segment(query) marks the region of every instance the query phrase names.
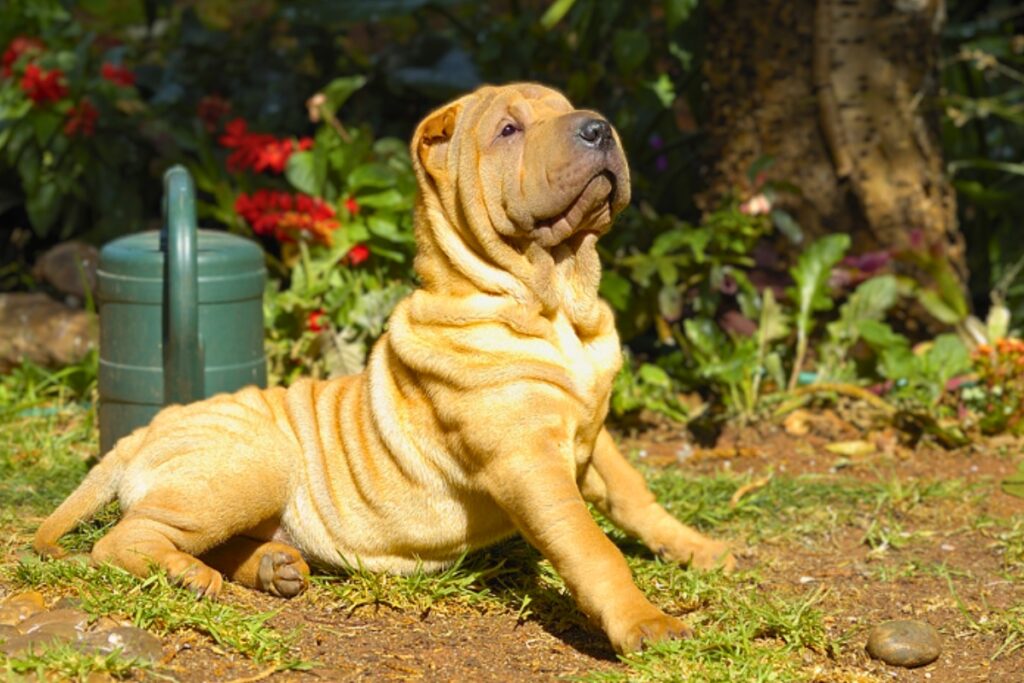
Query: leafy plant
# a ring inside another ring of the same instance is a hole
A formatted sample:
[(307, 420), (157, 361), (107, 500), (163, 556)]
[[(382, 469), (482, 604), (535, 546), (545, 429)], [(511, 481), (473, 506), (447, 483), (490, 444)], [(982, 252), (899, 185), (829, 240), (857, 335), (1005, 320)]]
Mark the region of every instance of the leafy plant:
[(613, 414), (619, 417), (644, 409), (652, 411), (678, 421), (686, 421), (689, 417), (687, 409), (679, 399), (677, 385), (666, 371), (658, 365), (650, 363), (634, 363), (631, 355), (626, 353), (622, 368), (614, 380), (610, 409)]
[(828, 295), (827, 284), (831, 270), (842, 258), (850, 244), (849, 236), (840, 234), (828, 236), (812, 244), (803, 252), (790, 272), (796, 285), (788, 291), (790, 298), (795, 302), (797, 309), (794, 321), (797, 334), (795, 358), (789, 382), (789, 388), (793, 389), (796, 385), (805, 359), (810, 335), (813, 329), (813, 313), (832, 309), (832, 300)]
[(126, 47), (104, 46), (80, 25), (61, 3), (11, 0), (0, 15), (0, 49), (4, 50), (0, 74), (0, 176), (10, 180), (0, 192), (0, 214), (22, 206), (37, 237), (56, 236), (66, 238), (83, 233), (108, 237), (139, 226), (141, 221), (146, 140), (136, 133), (149, 114), (136, 89), (134, 71), (126, 65), (133, 55)]

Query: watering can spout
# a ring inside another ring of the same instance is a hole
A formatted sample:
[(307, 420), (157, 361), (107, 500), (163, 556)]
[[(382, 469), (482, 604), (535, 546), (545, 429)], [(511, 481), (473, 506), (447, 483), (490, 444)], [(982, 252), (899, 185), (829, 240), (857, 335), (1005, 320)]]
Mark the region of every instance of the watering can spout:
[(197, 230), (194, 184), (188, 171), (182, 165), (175, 165), (166, 172), (164, 178), (164, 228), (166, 232), (164, 292), (165, 309), (163, 339), (164, 383), (165, 403), (189, 403), (203, 397), (203, 358), (199, 327)]

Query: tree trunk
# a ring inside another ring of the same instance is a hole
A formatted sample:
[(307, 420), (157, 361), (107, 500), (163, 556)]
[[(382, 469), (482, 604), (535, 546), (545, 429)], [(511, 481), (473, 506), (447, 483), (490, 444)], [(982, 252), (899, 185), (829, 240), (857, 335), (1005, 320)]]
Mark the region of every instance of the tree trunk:
[(800, 194), (779, 196), (777, 204), (795, 217), (808, 237), (835, 232), (850, 233), (855, 252), (928, 246), (945, 253), (962, 282), (966, 280), (964, 245), (956, 224), (955, 196), (945, 175), (935, 121), (928, 109), (937, 88), (938, 33), (944, 18), (944, 0), (725, 0), (709, 4), (709, 53), (706, 62), (710, 114), (707, 189), (697, 201), (706, 212), (728, 191), (753, 192), (746, 175), (754, 162), (767, 155), (775, 160), (766, 172), (767, 179), (795, 184)]

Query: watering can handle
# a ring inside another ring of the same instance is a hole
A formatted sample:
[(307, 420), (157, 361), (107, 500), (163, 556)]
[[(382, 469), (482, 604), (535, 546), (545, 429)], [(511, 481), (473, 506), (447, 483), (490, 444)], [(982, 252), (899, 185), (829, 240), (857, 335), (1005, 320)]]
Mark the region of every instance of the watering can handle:
[(165, 276), (166, 298), (163, 359), (165, 403), (188, 403), (203, 397), (203, 359), (198, 327), (198, 288), (197, 233), (194, 185), (191, 176), (183, 166), (175, 165), (166, 172), (164, 178), (164, 216), (167, 235), (165, 258), (166, 269)]

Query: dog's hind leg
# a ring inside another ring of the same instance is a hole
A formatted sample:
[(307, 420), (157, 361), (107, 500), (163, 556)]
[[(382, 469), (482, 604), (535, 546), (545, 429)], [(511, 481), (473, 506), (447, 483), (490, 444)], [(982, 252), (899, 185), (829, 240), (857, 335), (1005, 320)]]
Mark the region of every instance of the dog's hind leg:
[(307, 586), (310, 570), (298, 550), (286, 544), (274, 541), (264, 541), (242, 536), (236, 536), (201, 556), (204, 561), (221, 572), (231, 580), (246, 586), (267, 592), (279, 597), (290, 598), (302, 593)]
[(202, 596), (216, 596), (222, 587), (221, 573), (198, 558), (236, 536), (245, 534), (267, 520), (279, 518), (286, 504), (288, 493), (289, 455), (270, 440), (257, 451), (250, 442), (235, 442), (212, 453), (202, 449), (171, 449), (175, 444), (163, 447), (174, 454), (141, 474), (128, 472), (124, 489), (141, 491), (141, 498), (130, 503), (123, 519), (95, 544), (92, 554), (94, 561), (112, 563), (144, 577), (154, 565), (167, 571), (172, 578)]
[(91, 555), (94, 563), (111, 563), (140, 576), (145, 576), (155, 567), (165, 569), (171, 578), (201, 597), (216, 597), (222, 588), (222, 578), (220, 573), (201, 562), (198, 558), (182, 549), (197, 545), (195, 534), (152, 518), (130, 514), (117, 524), (95, 544)]
[(581, 490), (585, 498), (622, 530), (644, 542), (651, 550), (668, 559), (699, 568), (723, 567), (729, 571), (736, 564), (726, 544), (708, 537), (680, 522), (657, 503), (642, 476), (621, 454), (607, 430), (603, 428), (598, 437), (591, 462), (582, 480)]

